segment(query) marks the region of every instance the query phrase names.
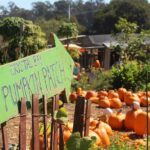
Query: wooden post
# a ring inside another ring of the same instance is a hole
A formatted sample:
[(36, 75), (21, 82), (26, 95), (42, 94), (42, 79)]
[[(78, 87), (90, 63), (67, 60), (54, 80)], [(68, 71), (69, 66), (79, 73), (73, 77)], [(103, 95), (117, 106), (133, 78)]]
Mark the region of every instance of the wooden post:
[(61, 124), (59, 126), (59, 150), (64, 150), (64, 135), (63, 137), (64, 133), (63, 135), (64, 131), (64, 126), (65, 125)]
[(60, 95), (60, 101), (61, 99), (63, 103), (67, 103), (67, 99), (66, 92), (67, 91), (63, 90)]
[(35, 150), (39, 150), (39, 100), (37, 95), (33, 95), (32, 98), (32, 136), (33, 144), (32, 142), (33, 148), (31, 149)]
[(75, 111), (74, 117), (74, 121), (73, 132), (80, 132), (81, 136), (81, 137), (86, 136), (88, 136), (89, 132), (89, 126), (91, 111), (91, 101), (87, 101), (84, 97), (79, 96), (76, 102)]
[(27, 110), (26, 106), (26, 102), (25, 98), (22, 98), (21, 103), (21, 108), (20, 119), (20, 123), (19, 138), (19, 149), (22, 150), (26, 150), (26, 108)]
[(84, 124), (85, 120), (84, 122), (85, 118), (85, 102), (86, 102), (84, 97), (79, 96), (77, 99), (75, 109), (74, 119), (73, 132), (80, 132), (81, 137), (85, 136), (84, 135), (83, 133), (84, 129)]
[(54, 113), (57, 109), (58, 111), (59, 105), (59, 95), (57, 95), (52, 98), (53, 103), (52, 101), (53, 104), (52, 109), (52, 116), (51, 131), (51, 139), (50, 150), (57, 150), (58, 138), (58, 124), (54, 119)]
[(4, 150), (8, 150), (8, 142), (7, 133), (6, 122), (5, 122), (1, 124), (2, 133), (3, 147)]
[(44, 119), (43, 117), (44, 121), (44, 150), (47, 150), (48, 146), (48, 142), (47, 133), (47, 100), (45, 96), (43, 96), (43, 101), (44, 115)]
[(90, 122), (91, 110), (91, 101), (89, 100), (86, 101), (86, 106), (85, 119), (85, 125), (84, 132), (84, 136), (88, 136), (89, 134), (89, 126)]

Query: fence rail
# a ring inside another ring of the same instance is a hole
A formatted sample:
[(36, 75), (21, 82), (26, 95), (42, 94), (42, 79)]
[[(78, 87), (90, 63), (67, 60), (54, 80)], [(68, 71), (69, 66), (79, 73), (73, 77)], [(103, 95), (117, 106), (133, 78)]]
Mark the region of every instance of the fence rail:
[[(47, 99), (44, 95), (42, 99), (43, 110), (43, 114), (41, 115), (39, 111), (39, 100), (38, 95), (33, 95), (32, 98), (32, 126), (32, 135), (31, 150), (41, 150), (41, 146), (39, 142), (39, 118), (43, 116), (44, 134), (44, 145), (42, 146), (42, 150), (49, 150), (47, 149), (54, 150), (64, 150), (64, 129), (64, 124), (58, 123), (54, 118), (54, 111), (58, 110), (59, 108), (59, 99), (64, 97), (65, 99), (65, 93), (64, 91), (52, 97), (52, 110), (51, 121), (49, 121), (47, 117), (49, 116), (47, 110)], [(82, 97), (78, 97), (78, 99), (75, 108), (74, 119), (73, 132), (80, 132), (81, 136), (86, 136), (88, 135), (89, 127), (89, 122), (91, 110), (91, 102), (86, 100)], [(20, 109), (20, 113), (19, 118), (20, 116), (19, 135), (19, 150), (26, 150), (27, 140), (26, 142), (27, 135), (26, 130), (27, 112), (26, 99), (22, 97), (21, 102)], [(6, 131), (7, 126), (7, 122), (5, 122), (1, 124), (2, 137), (3, 143), (3, 150), (9, 150), (7, 130)], [(47, 133), (47, 124), (50, 123), (51, 125), (51, 132), (49, 136)], [(50, 137), (50, 148), (48, 148), (48, 140)]]

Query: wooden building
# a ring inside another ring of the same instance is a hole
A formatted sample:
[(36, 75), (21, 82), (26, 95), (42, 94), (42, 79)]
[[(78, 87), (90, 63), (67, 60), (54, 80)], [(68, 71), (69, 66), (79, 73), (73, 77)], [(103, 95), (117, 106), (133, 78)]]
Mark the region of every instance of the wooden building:
[[(86, 70), (97, 58), (100, 61), (102, 68), (106, 69), (110, 69), (113, 64), (118, 61), (119, 58), (116, 52), (113, 51), (112, 46), (116, 46), (117, 43), (113, 37), (109, 34), (104, 34), (106, 35), (86, 35), (78, 36), (78, 38), (76, 39), (70, 39), (69, 38), (70, 42), (75, 43), (80, 46), (86, 49), (87, 50), (83, 53), (82, 54), (79, 60), (80, 63), (82, 67), (84, 67)], [(65, 39), (61, 40), (65, 43), (66, 39), (64, 40)]]

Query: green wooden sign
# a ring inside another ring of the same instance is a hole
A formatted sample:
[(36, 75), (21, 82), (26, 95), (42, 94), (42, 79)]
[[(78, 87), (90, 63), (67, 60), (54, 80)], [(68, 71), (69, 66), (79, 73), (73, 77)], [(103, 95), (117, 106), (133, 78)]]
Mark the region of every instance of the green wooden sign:
[(18, 114), (18, 102), (22, 99), (20, 98), (24, 97), (28, 100), (26, 101), (31, 101), (32, 94), (39, 94), (39, 97), (42, 97), (43, 94), (48, 96), (49, 97), (53, 96), (58, 93), (62, 91), (65, 87), (67, 93), (69, 93), (72, 78), (73, 62), (72, 58), (70, 56), (67, 52), (64, 47), (56, 36), (54, 34), (55, 47), (46, 50), (36, 54), (24, 58), (5, 65), (0, 66), (0, 124), (4, 122)]

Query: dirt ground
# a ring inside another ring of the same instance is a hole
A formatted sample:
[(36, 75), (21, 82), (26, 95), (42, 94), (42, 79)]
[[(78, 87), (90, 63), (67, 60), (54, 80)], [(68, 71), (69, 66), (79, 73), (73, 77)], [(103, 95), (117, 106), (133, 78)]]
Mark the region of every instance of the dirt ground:
[[(18, 145), (19, 129), (19, 117), (12, 119), (11, 120), (7, 122), (7, 127), (8, 139), (9, 145), (13, 144)], [(31, 117), (30, 112), (28, 112), (27, 119), (27, 125), (26, 123), (27, 127), (27, 150), (31, 149), (30, 148), (31, 134)], [(99, 116), (100, 116), (103, 114), (103, 110), (105, 110), (96, 106), (98, 105), (92, 104), (91, 113), (91, 117), (96, 118)], [(68, 112), (70, 122), (71, 121), (73, 121), (74, 115), (75, 104), (67, 103), (69, 104), (65, 104), (64, 106), (67, 110)], [(125, 112), (129, 110), (131, 108), (126, 106), (127, 107), (123, 107), (123, 112)], [(2, 143), (1, 130), (0, 133), (0, 150), (2, 147)], [(119, 111), (116, 109), (112, 110), (115, 111)], [(127, 134), (129, 134), (128, 131)], [(118, 131), (117, 134), (119, 133)], [(120, 134), (122, 134), (121, 132)], [(134, 137), (134, 134), (133, 135)]]

